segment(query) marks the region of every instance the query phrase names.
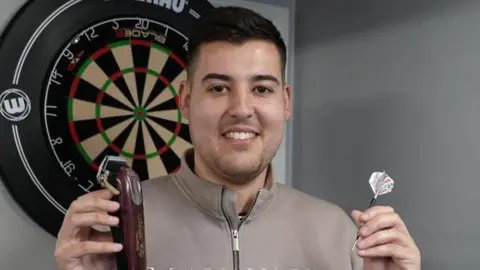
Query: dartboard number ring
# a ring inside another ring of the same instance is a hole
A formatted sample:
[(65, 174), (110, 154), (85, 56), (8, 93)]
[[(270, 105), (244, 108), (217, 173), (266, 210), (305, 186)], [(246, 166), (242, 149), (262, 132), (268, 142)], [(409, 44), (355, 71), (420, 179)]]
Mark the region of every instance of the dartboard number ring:
[(126, 157), (129, 164), (143, 180), (154, 179), (174, 172), (179, 168), (181, 155), (191, 144), (187, 121), (178, 108), (178, 90), (180, 82), (186, 77), (186, 54), (188, 47), (188, 37), (192, 24), (213, 6), (205, 0), (185, 1), (107, 1), (55, 0), (48, 3), (41, 1), (31, 1), (22, 8), (6, 28), (0, 49), (1, 69), (4, 75), (0, 81), (0, 176), (12, 196), (39, 225), (51, 234), (56, 235), (68, 207), (75, 198), (101, 187), (93, 180), (104, 155), (120, 155)]

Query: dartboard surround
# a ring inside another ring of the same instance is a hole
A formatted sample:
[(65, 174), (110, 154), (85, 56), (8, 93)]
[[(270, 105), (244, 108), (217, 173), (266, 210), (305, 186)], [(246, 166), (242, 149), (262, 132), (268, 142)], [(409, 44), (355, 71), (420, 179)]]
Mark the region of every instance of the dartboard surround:
[(55, 0), (48, 4), (32, 1), (23, 7), (7, 28), (0, 49), (0, 57), (6, 64), (0, 70), (14, 79), (1, 81), (0, 104), (0, 169), (1, 177), (12, 196), (39, 225), (55, 236), (70, 202), (82, 194), (101, 188), (94, 180), (99, 164), (105, 155), (120, 155), (126, 157), (129, 164), (144, 181), (175, 172), (179, 168), (181, 155), (191, 145), (187, 119), (182, 115), (178, 107), (178, 91), (180, 82), (186, 78), (186, 68), (185, 59), (191, 25), (212, 7), (207, 1), (172, 1), (171, 6), (164, 0), (164, 6), (134, 1), (108, 1), (95, 3), (77, 0), (65, 1)]

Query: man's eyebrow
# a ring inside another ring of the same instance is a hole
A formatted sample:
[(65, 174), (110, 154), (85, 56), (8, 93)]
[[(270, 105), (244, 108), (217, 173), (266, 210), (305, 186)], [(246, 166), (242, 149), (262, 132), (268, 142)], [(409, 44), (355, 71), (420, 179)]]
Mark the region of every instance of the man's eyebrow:
[[(225, 74), (215, 73), (208, 73), (202, 78), (202, 82), (204, 82), (210, 79), (215, 79), (225, 81), (229, 81), (230, 83), (234, 79), (230, 76)], [(280, 85), (280, 81), (274, 76), (270, 75), (266, 75), (258, 74), (260, 75), (255, 75), (251, 77), (250, 81), (254, 82), (263, 81), (270, 81)]]
[(276, 84), (280, 84), (280, 82), (275, 76), (269, 75), (256, 75), (252, 77), (251, 81), (257, 82), (258, 81), (270, 81), (276, 83)]
[(210, 79), (214, 79), (226, 81), (233, 81), (233, 79), (229, 76), (224, 74), (214, 73), (207, 73), (202, 79), (202, 83)]

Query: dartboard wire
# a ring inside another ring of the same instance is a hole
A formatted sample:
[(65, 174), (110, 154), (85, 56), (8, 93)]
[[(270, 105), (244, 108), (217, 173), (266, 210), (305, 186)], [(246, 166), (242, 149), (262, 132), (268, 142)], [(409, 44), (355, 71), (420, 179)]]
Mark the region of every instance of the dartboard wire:
[(162, 139), (165, 143), (165, 146), (158, 150), (158, 154), (161, 156), (164, 153), (169, 149), (171, 149), (180, 157), (187, 149), (191, 147), (191, 144), (180, 136), (179, 137), (179, 133), (181, 129), (181, 125), (177, 121), (175, 130), (170, 130), (157, 122), (153, 119), (149, 117), (146, 121), (150, 126)]
[(179, 120), (179, 118), (178, 114), (180, 113), (181, 115), (181, 111), (178, 109), (171, 109), (169, 110), (157, 110), (153, 111), (153, 110), (148, 111), (148, 115), (150, 118), (154, 118), (166, 120), (174, 122), (179, 121), (183, 124), (188, 125), (188, 119), (185, 117), (181, 116)]
[(161, 154), (162, 149), (158, 149), (157, 145), (152, 136), (152, 135), (147, 126), (149, 123), (148, 116), (142, 127), (143, 140), (145, 148), (146, 156), (146, 160), (147, 172), (148, 178), (154, 178), (163, 175), (167, 174), (167, 169), (161, 157), (162, 153)]
[(128, 135), (127, 139), (122, 146), (122, 148), (119, 148), (115, 151), (119, 154), (120, 154), (126, 158), (127, 158), (127, 162), (129, 166), (133, 168), (133, 163), (135, 159), (136, 143), (137, 137), (139, 130), (140, 123), (139, 121), (135, 121), (135, 123), (130, 132)]
[(84, 80), (94, 86), (100, 91), (104, 92), (119, 102), (132, 109), (133, 109), (137, 106), (131, 103), (128, 99), (116, 85), (115, 82), (123, 73), (122, 70), (116, 73), (109, 77), (103, 70), (95, 61), (104, 54), (108, 52), (108, 47), (99, 50), (92, 55), (85, 61), (82, 64), (79, 69), (72, 85), (72, 88), (70, 96), (74, 97), (78, 85), (80, 80)]
[[(35, 32), (32, 36), (27, 45), (23, 50), (21, 60), (17, 66), (15, 71), (13, 84), (18, 84), (18, 79), (23, 68), (23, 64), (31, 49), (38, 37), (51, 22), (59, 15), (67, 9), (81, 1), (82, 0), (72, 0), (66, 3), (61, 7), (52, 13), (41, 25)], [(142, 18), (150, 23), (154, 23), (162, 25), (167, 29), (169, 29), (168, 25), (146, 18)], [(176, 29), (172, 28), (171, 30), (177, 34), (185, 39), (188, 39), (185, 35)], [(126, 16), (118, 19), (119, 20), (135, 20), (139, 17), (130, 17)], [(62, 162), (55, 151), (54, 150), (54, 154), (58, 162)], [(82, 36), (86, 34), (87, 29), (76, 36)], [(94, 28), (104, 23), (100, 22), (91, 27)], [(54, 66), (57, 66), (61, 58), (58, 58)], [(46, 130), (48, 138), (51, 138), (49, 130)], [(47, 116), (46, 113), (44, 117), (47, 123)], [(45, 109), (47, 104), (47, 99), (45, 99)], [(68, 47), (62, 52), (63, 56)]]
[(16, 67), (13, 79), (13, 85), (17, 85), (23, 68), (24, 63), (33, 45), (40, 35), (51, 22), (62, 13), (66, 10), (75, 5), (81, 2), (83, 0), (70, 0), (58, 8), (49, 15), (40, 25), (35, 31), (27, 43), (27, 44), (23, 50), (18, 63)]
[(138, 67), (135, 67), (132, 46), (135, 42), (135, 40), (121, 40), (113, 43), (109, 45), (110, 50), (114, 57), (122, 75), (127, 85), (128, 90), (133, 98), (135, 107), (138, 107), (140, 103), (138, 93), (136, 78), (135, 73), (137, 72), (141, 72)]
[(14, 136), (14, 140), (20, 157), (23, 164), (27, 172), (31, 178), (38, 189), (50, 203), (62, 213), (64, 214), (67, 212), (65, 208), (58, 202), (51, 195), (43, 186), (38, 179), (30, 166), (30, 164), (27, 159), (25, 155), (19, 134), (17, 125), (12, 125), (12, 132)]
[(102, 120), (97, 119), (97, 127), (100, 131), (95, 135), (80, 141), (76, 136), (74, 140), (78, 150), (84, 158), (94, 169), (98, 169), (98, 164), (94, 162), (105, 150), (109, 148), (115, 151), (116, 147), (112, 147), (113, 142), (128, 127), (136, 119), (132, 118), (126, 119), (106, 129), (98, 122)]
[[(68, 117), (70, 121), (78, 121), (93, 120), (97, 118), (99, 108), (97, 103), (80, 99), (69, 99), (67, 106), (68, 106), (71, 116)], [(124, 109), (105, 105), (102, 104), (101, 109), (101, 115), (102, 119), (106, 119), (111, 118), (122, 116), (132, 115), (132, 111), (130, 111)]]
[[(163, 91), (167, 94), (170, 92), (170, 94), (178, 105), (176, 90), (167, 80), (167, 79), (161, 76), (159, 72), (168, 58), (169, 57), (173, 58), (178, 63), (183, 66), (183, 62), (177, 57), (171, 55), (173, 55), (169, 50), (157, 45), (153, 45), (149, 42), (131, 40), (127, 41), (118, 42), (110, 47), (114, 55), (121, 70), (111, 77), (117, 78), (126, 73), (143, 72), (150, 74), (157, 80), (161, 80), (171, 91)], [(149, 65), (147, 68), (126, 66), (133, 64), (133, 60), (131, 52), (131, 46), (126, 46), (130, 44), (149, 47), (152, 52), (160, 52), (168, 56), (162, 58), (163, 61), (157, 62), (153, 60), (155, 56), (159, 57), (159, 54), (152, 54), (152, 58), (149, 59)], [(110, 146), (116, 152), (129, 158), (142, 160), (147, 158), (134, 153), (135, 151), (129, 152), (131, 151), (126, 152), (121, 150), (117, 147), (111, 145), (111, 139), (107, 136), (103, 138)], [(108, 94), (108, 89), (104, 88), (104, 92), (99, 95), (99, 99), (97, 99), (97, 106), (100, 106), (101, 102), (101, 98), (104, 94)], [(100, 51), (94, 59), (98, 58), (102, 54), (106, 52), (106, 49)], [(145, 109), (146, 108), (138, 107), (134, 110), (138, 110), (147, 113)], [(182, 80), (182, 72), (177, 76), (177, 80)], [(182, 122), (181, 114), (178, 110), (178, 120)], [(154, 85), (153, 83), (144, 85), (146, 90), (148, 86)], [(110, 78), (108, 82), (110, 83), (114, 83), (114, 79)], [(97, 115), (97, 119), (99, 119), (100, 126), (102, 118)], [(149, 154), (156, 154), (155, 153), (148, 153), (144, 156), (149, 156)], [(151, 104), (155, 106), (155, 102)], [(102, 135), (106, 135), (103, 131)], [(96, 83), (101, 85), (101, 82)], [(156, 70), (150, 69), (155, 68)]]
[[(149, 68), (148, 72), (152, 77), (156, 77), (158, 81), (159, 80), (164, 84), (164, 88), (150, 101), (151, 97), (155, 84), (150, 84), (151, 88), (147, 90), (149, 95), (144, 95), (146, 98), (142, 101), (143, 106), (148, 110), (154, 107), (163, 102), (165, 97), (164, 95), (169, 93), (164, 93), (167, 87), (171, 91), (173, 96), (177, 96), (177, 89), (179, 89), (182, 80), (186, 79), (186, 65), (184, 61), (172, 51), (160, 45), (153, 43), (151, 47), (151, 59), (149, 59)], [(167, 62), (170, 64), (175, 64), (181, 69), (178, 73), (173, 76), (174, 78), (171, 83), (162, 73), (165, 71), (163, 69), (167, 66)]]
[(169, 58), (170, 50), (159, 45), (155, 43), (151, 44), (148, 62), (148, 67), (147, 76), (145, 84), (141, 104), (146, 107), (146, 103), (150, 96), (154, 87), (158, 80), (163, 69)]
[[(181, 165), (181, 157), (186, 149), (190, 147), (189, 143), (183, 144), (183, 149), (179, 149), (181, 145), (176, 140), (176, 138), (168, 128), (164, 128), (160, 125), (149, 119), (147, 119), (146, 122), (151, 136), (154, 140), (158, 149), (158, 156), (161, 160), (166, 170), (161, 173), (165, 174), (174, 173), (178, 170)], [(169, 146), (173, 144), (173, 147)], [(165, 141), (169, 139), (169, 141)]]

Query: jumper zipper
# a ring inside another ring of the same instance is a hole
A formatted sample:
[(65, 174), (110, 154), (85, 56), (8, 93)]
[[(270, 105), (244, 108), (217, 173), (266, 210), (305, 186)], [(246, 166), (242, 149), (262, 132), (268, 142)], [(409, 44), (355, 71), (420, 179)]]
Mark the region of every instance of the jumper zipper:
[(240, 222), (237, 227), (234, 227), (230, 219), (226, 213), (225, 212), (223, 204), (223, 198), (224, 192), (226, 187), (224, 185), (222, 189), (222, 193), (221, 204), (222, 212), (227, 221), (231, 234), (232, 238), (232, 242), (233, 262), (233, 270), (240, 270), (239, 254), (240, 250), (239, 245), (239, 231), (241, 226), (246, 219), (247, 219), (251, 212), (257, 200), (260, 190), (257, 193), (255, 197), (254, 201), (245, 216)]

